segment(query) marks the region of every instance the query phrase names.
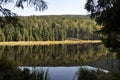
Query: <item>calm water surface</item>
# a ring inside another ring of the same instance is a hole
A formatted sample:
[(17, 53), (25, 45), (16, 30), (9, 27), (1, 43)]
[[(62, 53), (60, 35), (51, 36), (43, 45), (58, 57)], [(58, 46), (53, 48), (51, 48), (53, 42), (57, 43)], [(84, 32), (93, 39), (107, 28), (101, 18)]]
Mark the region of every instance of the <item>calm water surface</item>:
[[(4, 57), (8, 59), (9, 60), (13, 60), (13, 62), (17, 63), (19, 67), (19, 68), (24, 69), (22, 68), (27, 68), (32, 71), (33, 69), (36, 70), (40, 70), (41, 68), (47, 70), (45, 69), (49, 69), (49, 74), (51, 78), (51, 80), (72, 80), (75, 75), (75, 74), (80, 67), (83, 66), (88, 68), (93, 69), (99, 68), (103, 70), (109, 70), (107, 71), (114, 70), (118, 71), (117, 70), (115, 65), (112, 65), (114, 59), (113, 58), (106, 48), (101, 44), (76, 44), (72, 45), (54, 45), (36, 46), (0, 46), (0, 58)], [(114, 68), (115, 66), (115, 70)]]
[[(81, 68), (85, 68), (89, 70), (98, 70), (98, 68), (96, 68), (88, 66), (75, 66), (71, 67), (18, 67), (22, 70), (25, 68), (29, 69), (31, 71), (37, 70), (36, 71), (42, 70), (46, 71), (48, 68), (48, 73), (50, 77), (50, 80), (77, 80), (76, 74), (79, 69)], [(108, 72), (107, 70), (100, 69), (101, 71)]]

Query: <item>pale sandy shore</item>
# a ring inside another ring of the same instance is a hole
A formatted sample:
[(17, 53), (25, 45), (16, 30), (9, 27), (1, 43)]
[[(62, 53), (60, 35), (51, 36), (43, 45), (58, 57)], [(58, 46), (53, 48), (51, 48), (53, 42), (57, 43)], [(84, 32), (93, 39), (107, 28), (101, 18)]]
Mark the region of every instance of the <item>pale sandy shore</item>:
[(99, 40), (79, 40), (75, 41), (71, 40), (67, 40), (63, 41), (21, 41), (13, 42), (15, 41), (7, 42), (0, 42), (0, 46), (7, 46), (5, 45), (10, 46), (18, 46), (31, 45), (48, 45), (61, 44), (77, 44), (90, 43), (101, 43), (101, 41)]

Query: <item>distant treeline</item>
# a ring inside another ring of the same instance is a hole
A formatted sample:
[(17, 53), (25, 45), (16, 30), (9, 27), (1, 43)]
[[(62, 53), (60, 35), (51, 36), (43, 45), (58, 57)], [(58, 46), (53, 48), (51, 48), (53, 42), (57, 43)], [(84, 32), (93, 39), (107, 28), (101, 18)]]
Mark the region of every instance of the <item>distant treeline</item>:
[(88, 16), (81, 16), (77, 15), (73, 16), (65, 16), (61, 15), (63, 16), (30, 16), (24, 17), (26, 16), (17, 17), (18, 19), (17, 23), (13, 22), (14, 23), (7, 22), (4, 17), (0, 17), (1, 20), (2, 18), (2, 21), (0, 21), (0, 41), (36, 41), (55, 40), (59, 40), (74, 39), (99, 39), (99, 35), (95, 32), (100, 29), (100, 26), (97, 26), (95, 21), (90, 19)]

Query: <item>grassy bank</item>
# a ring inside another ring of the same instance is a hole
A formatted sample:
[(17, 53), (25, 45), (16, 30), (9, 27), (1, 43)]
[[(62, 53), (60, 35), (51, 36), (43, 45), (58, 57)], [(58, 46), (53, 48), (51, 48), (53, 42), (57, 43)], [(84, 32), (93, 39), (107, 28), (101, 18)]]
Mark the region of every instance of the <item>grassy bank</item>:
[(79, 40), (75, 41), (71, 40), (67, 40), (63, 41), (23, 41), (13, 42), (15, 41), (7, 42), (0, 42), (0, 46), (6, 46), (6, 45), (10, 46), (14, 46), (19, 45), (19, 46), (30, 45), (48, 45), (61, 44), (77, 44), (90, 43), (101, 43), (101, 41), (99, 40)]

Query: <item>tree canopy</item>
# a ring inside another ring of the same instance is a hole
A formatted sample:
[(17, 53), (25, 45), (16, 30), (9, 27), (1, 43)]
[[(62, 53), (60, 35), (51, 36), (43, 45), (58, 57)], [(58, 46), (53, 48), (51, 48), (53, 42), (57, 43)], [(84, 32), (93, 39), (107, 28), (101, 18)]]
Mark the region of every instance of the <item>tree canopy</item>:
[(14, 16), (18, 15), (13, 12), (10, 11), (12, 10), (7, 9), (2, 7), (3, 4), (7, 4), (13, 2), (15, 2), (15, 6), (19, 8), (23, 8), (22, 9), (24, 8), (24, 3), (27, 3), (27, 6), (33, 6), (36, 10), (43, 11), (46, 9), (47, 9), (47, 5), (45, 1), (43, 0), (0, 0), (0, 12), (5, 16)]
[(91, 14), (91, 17), (95, 19), (97, 23), (103, 26), (101, 30), (99, 31), (102, 36), (101, 35), (104, 44), (106, 44), (104, 45), (110, 49), (110, 50), (118, 53), (119, 56), (120, 52), (120, 0), (87, 0), (85, 7)]
[(92, 40), (99, 39), (99, 35), (95, 32), (102, 26), (96, 26), (96, 22), (95, 21), (90, 19), (90, 18), (86, 16), (75, 15), (71, 15), (65, 16), (67, 15), (58, 16), (54, 16), (50, 15), (52, 16), (24, 16), (26, 17), (20, 16), (15, 17), (20, 21), (17, 21), (16, 24), (14, 20), (12, 24), (10, 19), (10, 22), (6, 21), (5, 17), (0, 17), (1, 20), (2, 18), (2, 23), (0, 20), (0, 41), (44, 41), (49, 40), (51, 41), (60, 40), (73, 39), (71, 40), (82, 39), (88, 39)]

